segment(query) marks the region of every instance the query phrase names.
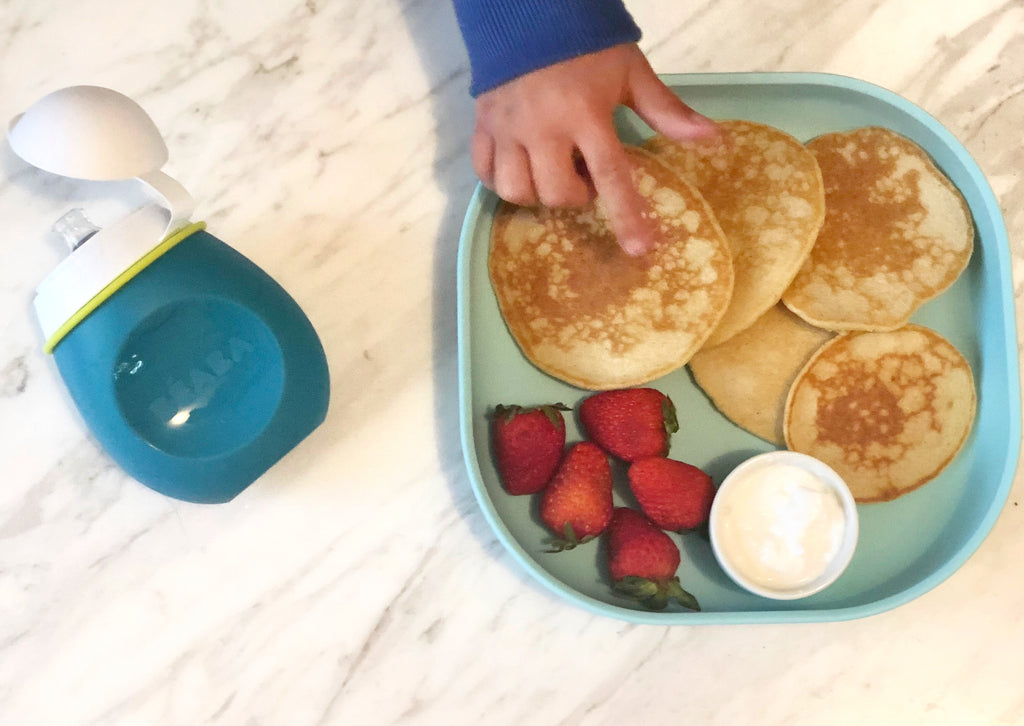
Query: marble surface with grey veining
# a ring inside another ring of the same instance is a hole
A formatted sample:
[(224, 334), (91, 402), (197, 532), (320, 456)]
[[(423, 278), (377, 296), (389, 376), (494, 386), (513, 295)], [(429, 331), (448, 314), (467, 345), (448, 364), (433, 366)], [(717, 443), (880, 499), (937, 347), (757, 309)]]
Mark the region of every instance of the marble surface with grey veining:
[[(451, 8), (445, 0), (308, 0), (143, 2), (139, 0), (0, 0), (0, 118), (9, 119), (51, 89), (82, 83), (111, 86), (135, 98), (157, 122), (171, 150), (167, 169), (199, 199), (196, 217), (272, 274), (301, 304), (323, 339), (334, 381), (327, 421), (231, 504), (201, 507), (164, 498), (128, 478), (98, 446), (68, 399), (31, 314), (33, 288), (65, 254), (48, 228), (70, 206), (91, 207), (99, 218), (119, 213), (109, 200), (118, 186), (56, 178), (30, 168), (0, 143), (0, 723), (4, 726), (418, 724), (808, 724), (1018, 724), (1024, 722), (1024, 577), (1024, 523), (1019, 476), (991, 533), (964, 566), (936, 588), (893, 610), (858, 620), (817, 624), (678, 627), (640, 626), (589, 614), (538, 586), (496, 539), (473, 498), (458, 436), (455, 267), (459, 227), (475, 182), (467, 151), (474, 118), (467, 61)], [(701, 0), (673, 3), (634, 0), (628, 4), (645, 33), (642, 45), (658, 72), (819, 71), (854, 76), (895, 91), (930, 112), (962, 141), (989, 179), (1008, 227), (1016, 286), (1024, 279), (1024, 4), (1019, 0)]]

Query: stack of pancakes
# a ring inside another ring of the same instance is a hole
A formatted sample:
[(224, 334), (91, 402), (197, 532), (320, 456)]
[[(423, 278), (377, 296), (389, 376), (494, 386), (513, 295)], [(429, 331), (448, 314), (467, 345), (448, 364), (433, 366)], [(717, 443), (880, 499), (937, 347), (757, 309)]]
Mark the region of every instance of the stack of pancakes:
[(762, 438), (823, 459), (845, 477), (859, 502), (889, 500), (935, 477), (964, 444), (975, 414), (974, 384), (968, 362), (939, 334), (908, 322), (917, 307), (947, 289), (968, 265), (975, 233), (968, 206), (956, 188), (917, 145), (891, 131), (874, 127), (823, 135), (805, 144), (770, 126), (739, 120), (723, 122), (718, 142), (681, 144), (657, 135), (633, 152), (636, 181), (661, 235), (653, 253), (632, 259), (619, 250), (599, 202), (575, 211), (501, 205), (494, 222), (489, 262), (492, 282), (504, 320), (527, 358), (547, 373), (583, 389), (608, 389), (643, 384), (688, 364), (694, 379), (727, 418)]

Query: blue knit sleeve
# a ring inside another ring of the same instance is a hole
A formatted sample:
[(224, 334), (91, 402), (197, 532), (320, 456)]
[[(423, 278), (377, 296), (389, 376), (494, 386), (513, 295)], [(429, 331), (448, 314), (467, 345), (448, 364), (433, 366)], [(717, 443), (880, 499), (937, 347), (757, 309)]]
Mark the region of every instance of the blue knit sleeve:
[(471, 95), (476, 96), (518, 76), (560, 61), (620, 44), (639, 40), (641, 32), (621, 0), (454, 0), (455, 9), (472, 68)]

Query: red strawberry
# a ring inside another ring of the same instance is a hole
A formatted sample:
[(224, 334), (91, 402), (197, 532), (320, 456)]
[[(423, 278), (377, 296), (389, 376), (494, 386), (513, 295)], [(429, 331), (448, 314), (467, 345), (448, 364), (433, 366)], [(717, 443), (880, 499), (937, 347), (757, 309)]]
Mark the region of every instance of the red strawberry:
[(681, 559), (677, 546), (667, 534), (640, 512), (628, 508), (620, 507), (615, 509), (606, 535), (607, 561), (615, 590), (644, 604), (651, 609), (663, 609), (672, 597), (683, 606), (693, 610), (700, 610), (697, 600), (682, 588), (676, 575)]
[(697, 528), (708, 520), (715, 490), (711, 477), (699, 468), (686, 463), (661, 457), (651, 457), (634, 461), (630, 466), (628, 473), (630, 487), (644, 513), (662, 529), (674, 531)]
[(551, 479), (558, 467), (564, 451), (566, 434), (564, 421), (561, 412), (569, 409), (561, 403), (528, 408), (514, 405), (510, 406), (498, 405), (493, 412), (492, 427), (492, 438), (496, 466), (503, 485), (507, 492), (514, 495), (531, 494), (541, 490)]
[(557, 535), (564, 536), (564, 540), (556, 540), (553, 544), (554, 551), (568, 549), (590, 539), (604, 531), (611, 519), (613, 509), (611, 468), (606, 455), (598, 446), (589, 442), (579, 442), (572, 446), (566, 454), (554, 477), (542, 493), (540, 507), (540, 516), (545, 525)]
[(619, 459), (630, 461), (649, 456), (665, 456), (668, 452), (670, 434), (678, 430), (675, 408), (670, 398), (655, 389), (647, 388), (633, 388), (608, 391), (595, 394), (584, 400), (580, 406), (580, 421), (588, 438)]

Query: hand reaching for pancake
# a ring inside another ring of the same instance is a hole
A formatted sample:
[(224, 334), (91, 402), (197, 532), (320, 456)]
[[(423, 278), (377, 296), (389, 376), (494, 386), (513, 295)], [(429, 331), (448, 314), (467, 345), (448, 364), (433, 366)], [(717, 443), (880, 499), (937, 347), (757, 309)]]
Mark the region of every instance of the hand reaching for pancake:
[(583, 206), (599, 195), (620, 245), (631, 256), (646, 253), (654, 243), (653, 227), (644, 213), (647, 205), (632, 183), (631, 163), (612, 125), (616, 106), (627, 105), (657, 132), (681, 141), (717, 136), (718, 125), (685, 105), (658, 78), (636, 44), (625, 44), (558, 63), (526, 74), (478, 96), (476, 108), (476, 125), (471, 145), (472, 164), (483, 183), (507, 201), (524, 206), (539, 204), (552, 207)]

